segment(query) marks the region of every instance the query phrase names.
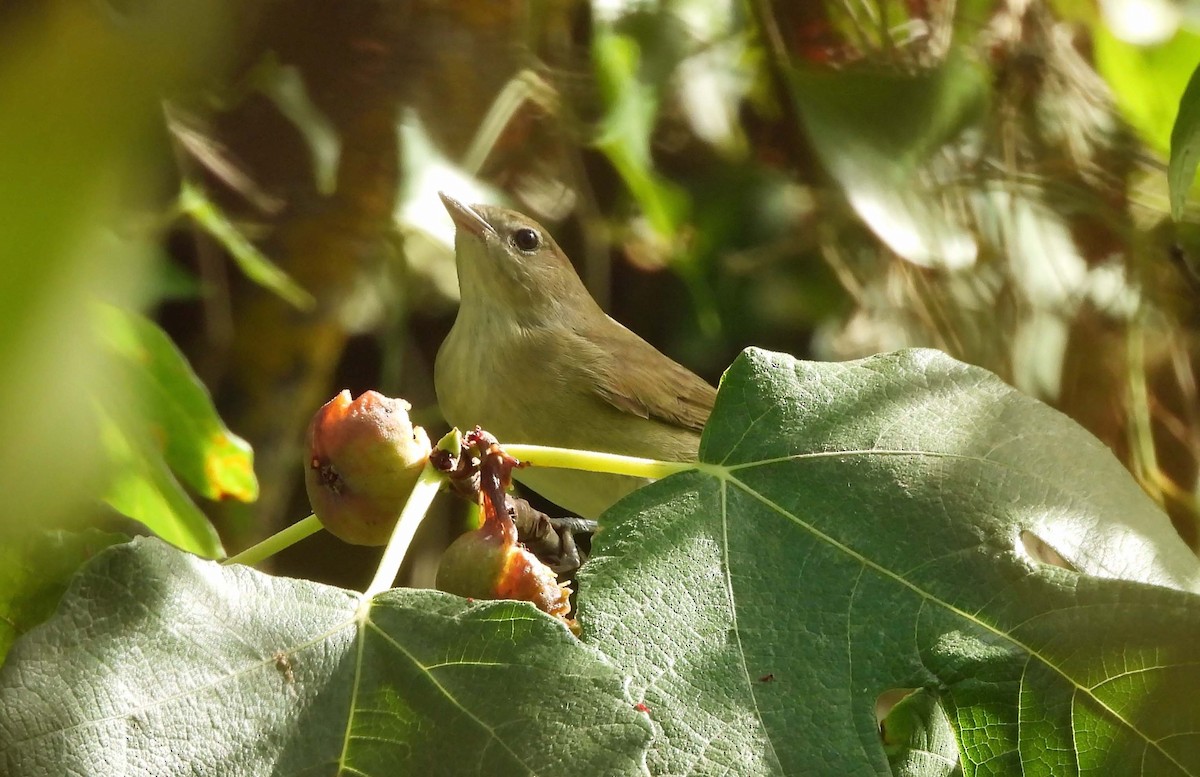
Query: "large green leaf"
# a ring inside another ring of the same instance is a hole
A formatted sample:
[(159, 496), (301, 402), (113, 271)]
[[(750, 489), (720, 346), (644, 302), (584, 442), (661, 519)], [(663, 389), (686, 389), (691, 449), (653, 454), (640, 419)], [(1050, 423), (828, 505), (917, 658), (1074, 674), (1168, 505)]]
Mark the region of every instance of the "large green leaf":
[[(817, 364), (750, 350), (727, 372), (701, 447), (702, 466), (635, 492), (604, 516), (591, 563), (581, 572), (580, 619), (586, 636), (632, 676), (632, 694), (647, 705), (660, 733), (650, 757), (652, 773), (877, 774), (905, 758), (881, 743), (875, 709), (877, 697), (892, 689), (925, 688), (956, 729), (965, 774), (1200, 774), (1200, 663), (1200, 599), (1194, 593), (1200, 568), (1167, 521), (1102, 445), (1063, 415), (1016, 392), (990, 374), (929, 351), (911, 351), (844, 364)], [(1047, 545), (1080, 573), (1035, 560), (1057, 558)], [(939, 735), (914, 736), (908, 712), (906, 740), (936, 742)], [(939, 715), (926, 704), (922, 715), (936, 725)]]
[(0, 673), (0, 772), (16, 774), (666, 774), (965, 774), (1200, 774), (1200, 665), (1193, 656), (1200, 641), (1200, 567), (1164, 517), (1102, 445), (1061, 414), (1013, 390), (988, 373), (929, 351), (909, 351), (846, 364), (816, 364), (751, 350), (727, 372), (701, 448), (702, 464), (636, 492), (607, 513), (580, 581), (581, 644), (554, 621), (524, 604), (470, 602), (433, 592), (390, 590), (360, 610), (356, 593), (205, 563), (146, 539), (104, 552), (77, 579), (54, 618), (19, 638)]
[(20, 639), (0, 673), (0, 773), (16, 775), (287, 775), (630, 774), (638, 772), (650, 727), (626, 695), (620, 676), (598, 652), (579, 643), (563, 626), (524, 603), (476, 602), (432, 591), (393, 590), (373, 599), (358, 618), (359, 597), (351, 591), (200, 561), (147, 537), (102, 553), (75, 582), (54, 619)]

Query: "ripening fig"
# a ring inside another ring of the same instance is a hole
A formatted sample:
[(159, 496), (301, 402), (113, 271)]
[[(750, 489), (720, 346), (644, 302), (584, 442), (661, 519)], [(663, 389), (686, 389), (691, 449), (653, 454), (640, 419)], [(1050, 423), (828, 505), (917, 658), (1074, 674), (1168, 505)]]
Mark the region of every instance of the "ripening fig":
[(397, 519), (430, 453), (430, 442), (423, 428), (411, 424), (408, 416), (409, 404), (403, 400), (386, 397), (374, 391), (368, 391), (352, 401), (349, 391), (344, 390), (317, 411), (308, 427), (305, 472), (306, 490), (313, 510), (325, 528), (345, 542), (362, 545), (383, 545), (388, 541)]
[(440, 590), (466, 597), (481, 599), (515, 599), (531, 602), (541, 610), (564, 620), (570, 609), (568, 588), (559, 584), (552, 570), (517, 543), (515, 528), (510, 521), (486, 521), (479, 529), (467, 532), (456, 539), (442, 556), (436, 578), (436, 587)]

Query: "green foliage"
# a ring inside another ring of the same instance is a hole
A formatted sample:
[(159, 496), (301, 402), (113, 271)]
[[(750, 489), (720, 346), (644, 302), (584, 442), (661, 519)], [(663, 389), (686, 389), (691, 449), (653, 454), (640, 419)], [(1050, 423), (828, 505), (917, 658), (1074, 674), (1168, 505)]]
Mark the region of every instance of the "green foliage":
[[(580, 580), (582, 643), (527, 604), (469, 602), (433, 592), (394, 589), (364, 603), (352, 592), (202, 562), (148, 540), (103, 553), (78, 579), (54, 618), (19, 641), (0, 673), (0, 733), (7, 772), (29, 774), (199, 770), (224, 774), (303, 774), (312, 770), (454, 774), (485, 768), (489, 774), (832, 773), (946, 773), (955, 757), (967, 774), (1006, 774), (1031, 769), (1186, 775), (1200, 766), (1187, 734), (1200, 726), (1200, 709), (1190, 702), (1200, 674), (1191, 656), (1200, 634), (1200, 565), (1109, 452), (1066, 417), (1008, 387), (987, 372), (923, 350), (840, 364), (810, 363), (751, 349), (726, 373), (696, 468), (645, 487), (608, 511)], [(876, 699), (894, 689), (919, 689), (890, 707), (880, 738)]]
[(82, 564), (104, 548), (128, 540), (124, 535), (89, 529), (76, 532), (58, 530), (29, 533), (0, 547), (0, 663), (15, 639), (50, 616), (71, 579)]
[[(224, 568), (183, 555), (151, 540), (139, 540), (104, 554), (79, 578), (56, 618), (19, 646), (0, 675), (0, 733), (5, 772), (15, 774), (177, 774), (195, 772), (226, 775), (373, 774), (455, 774), (477, 770), (491, 775), (634, 773), (650, 727), (629, 701), (620, 676), (599, 652), (582, 645), (563, 628), (526, 605), (508, 602), (473, 602), (432, 591), (392, 590), (368, 602), (360, 618), (357, 594), (309, 582), (271, 577), (240, 566)], [(79, 696), (80, 688), (121, 690)]]
[(315, 304), (314, 296), (303, 288), (285, 272), (272, 262), (230, 222), (228, 218), (214, 205), (196, 185), (186, 182), (180, 191), (179, 202), (180, 210), (221, 244), (247, 278), (278, 296), (300, 310), (311, 310)]
[(104, 344), (122, 369), (125, 391), (112, 393), (121, 400), (99, 409), (107, 452), (115, 465), (105, 499), (116, 510), (144, 524), (161, 537), (182, 548), (210, 558), (223, 555), (220, 542), (207, 517), (196, 506), (175, 475), (205, 499), (252, 501), (259, 495), (250, 447), (224, 426), (206, 389), (168, 336), (149, 319), (108, 306), (96, 308), (95, 315)]
[(1193, 73), (1180, 101), (1178, 113), (1171, 134), (1171, 151), (1168, 175), (1172, 215), (1177, 220), (1181, 218), (1189, 189), (1196, 176), (1197, 165), (1200, 161), (1200, 66)]
[[(875, 697), (892, 688), (926, 688), (957, 729), (965, 772), (1019, 774), (1022, 765), (1062, 758), (1056, 767), (1132, 774), (1144, 756), (1147, 774), (1189, 773), (1200, 760), (1180, 736), (1200, 724), (1200, 710), (1188, 701), (1200, 678), (1189, 657), (1200, 631), (1197, 596), (1145, 582), (1196, 590), (1200, 568), (1159, 511), (1100, 444), (1063, 416), (980, 371), (929, 352), (907, 352), (844, 364), (815, 364), (750, 350), (726, 374), (700, 453), (708, 466), (643, 488), (618, 507), (596, 539), (596, 557), (581, 573), (580, 621), (587, 637), (631, 675), (634, 698), (644, 699), (662, 730), (649, 757), (652, 773), (687, 773), (696, 763), (739, 764), (738, 774), (872, 774), (887, 768), (875, 720)], [(1082, 574), (1037, 563), (1023, 548), (1023, 531), (1045, 539)]]

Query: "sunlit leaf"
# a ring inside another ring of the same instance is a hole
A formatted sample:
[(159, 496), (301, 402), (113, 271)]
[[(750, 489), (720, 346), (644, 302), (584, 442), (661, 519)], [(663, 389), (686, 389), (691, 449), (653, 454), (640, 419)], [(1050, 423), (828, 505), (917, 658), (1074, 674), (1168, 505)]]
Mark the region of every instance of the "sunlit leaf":
[(103, 442), (110, 466), (110, 478), (103, 495), (103, 500), (116, 511), (143, 524), (161, 538), (182, 549), (209, 558), (224, 557), (222, 545), (212, 524), (171, 472), (160, 448), (133, 424), (121, 425), (98, 408)]
[(189, 485), (204, 497), (215, 500), (231, 498), (241, 501), (252, 501), (257, 498), (258, 486), (254, 473), (252, 451), (247, 443), (227, 429), (217, 413), (207, 390), (169, 337), (154, 323), (143, 317), (108, 306), (98, 306), (95, 311), (105, 344), (126, 365), (131, 384), (130, 409), (145, 422), (151, 436), (159, 442), (168, 465)]
[(393, 590), (376, 597), (359, 619), (357, 594), (309, 582), (270, 577), (241, 566), (219, 567), (145, 539), (105, 552), (78, 578), (53, 619), (21, 640), (0, 672), (0, 738), (6, 774), (154, 774), (287, 775), (320, 774), (522, 775), (637, 774), (651, 727), (626, 694), (621, 677), (596, 650), (584, 646), (561, 625), (525, 603), (468, 601), (433, 591)]
[[(889, 756), (877, 726), (876, 699), (891, 688), (925, 689), (926, 714), (908, 717), (903, 740), (944, 744), (931, 703), (942, 707), (956, 734), (964, 774), (1018, 774), (1024, 765), (1042, 764), (1047, 773), (1193, 774), (1200, 770), (1197, 642), (1200, 638), (1200, 566), (1160, 512), (1105, 447), (1064, 416), (1006, 386), (994, 376), (932, 352), (905, 352), (842, 364), (809, 363), (749, 350), (727, 372), (701, 447), (702, 467), (638, 490), (607, 513), (580, 578), (580, 620), (585, 636), (632, 676), (632, 695), (647, 706), (661, 732), (651, 751), (650, 772), (679, 774), (727, 768), (739, 774), (887, 774)], [(1026, 552), (1022, 532), (1039, 537), (1080, 572), (1047, 565)], [(927, 737), (914, 730), (923, 719), (934, 728)]]

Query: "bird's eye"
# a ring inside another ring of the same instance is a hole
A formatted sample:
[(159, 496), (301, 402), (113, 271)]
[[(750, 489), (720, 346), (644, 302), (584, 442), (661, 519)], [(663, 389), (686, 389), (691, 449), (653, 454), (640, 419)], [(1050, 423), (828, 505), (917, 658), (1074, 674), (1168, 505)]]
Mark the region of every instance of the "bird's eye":
[(527, 228), (521, 228), (514, 231), (511, 237), (512, 244), (518, 249), (524, 252), (530, 252), (536, 250), (540, 245), (540, 238), (538, 234), (535, 230)]

